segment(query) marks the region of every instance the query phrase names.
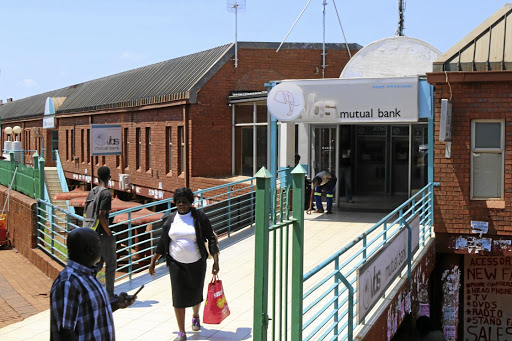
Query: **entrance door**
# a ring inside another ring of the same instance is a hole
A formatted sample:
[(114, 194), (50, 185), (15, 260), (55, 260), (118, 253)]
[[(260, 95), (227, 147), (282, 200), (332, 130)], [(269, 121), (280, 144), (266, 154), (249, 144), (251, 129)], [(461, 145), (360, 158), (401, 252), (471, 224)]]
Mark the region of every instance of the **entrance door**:
[(355, 176), (356, 184), (356, 192), (361, 193), (385, 193), (386, 175), (386, 126), (359, 126), (357, 129), (357, 138), (355, 158), (356, 160)]
[(332, 174), (335, 174), (336, 170), (335, 162), (336, 160), (336, 127), (315, 127), (313, 130), (313, 151), (312, 156), (313, 176), (319, 172), (324, 170), (328, 171)]

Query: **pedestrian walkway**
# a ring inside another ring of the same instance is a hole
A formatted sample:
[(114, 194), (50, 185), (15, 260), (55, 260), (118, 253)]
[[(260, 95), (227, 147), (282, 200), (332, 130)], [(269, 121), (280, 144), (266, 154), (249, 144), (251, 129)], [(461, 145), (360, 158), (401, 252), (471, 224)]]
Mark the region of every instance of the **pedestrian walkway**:
[[(203, 325), (200, 333), (191, 331), (191, 309), (187, 310), (187, 340), (252, 340), (254, 265), (254, 232), (252, 227), (233, 234), (231, 238), (221, 238), (220, 243), (221, 248), (219, 276), (223, 282), (227, 300), (232, 314), (219, 325)], [(172, 340), (176, 337), (177, 325), (175, 321), (171, 298), (170, 282), (165, 265), (160, 265), (154, 278), (145, 273), (132, 281), (121, 284), (116, 287), (116, 292), (125, 291), (134, 292), (141, 284), (147, 283), (139, 295), (138, 301), (131, 307), (114, 313), (117, 340)], [(338, 211), (331, 215), (319, 214), (305, 216), (305, 247), (304, 270), (306, 272), (341, 248), (381, 219), (385, 213), (343, 212)], [(1, 341), (22, 340), (49, 340), (49, 311), (47, 310), (10, 326), (0, 329), (0, 337)], [(208, 260), (207, 280), (210, 276), (212, 262)]]
[(27, 318), (33, 315), (48, 309), (49, 303), (49, 292), (53, 281), (27, 259), (23, 256), (12, 249), (0, 250), (0, 328), (4, 327)]

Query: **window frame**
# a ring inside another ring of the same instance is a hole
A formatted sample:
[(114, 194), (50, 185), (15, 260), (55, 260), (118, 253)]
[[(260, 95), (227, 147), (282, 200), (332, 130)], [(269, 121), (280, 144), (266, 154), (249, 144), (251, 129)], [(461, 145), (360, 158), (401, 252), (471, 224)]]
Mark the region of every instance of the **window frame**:
[[(505, 129), (506, 123), (504, 119), (473, 119), (471, 122), (471, 135), (470, 158), (470, 200), (504, 200), (505, 164)], [(475, 197), (474, 188), (475, 175), (474, 174), (474, 153), (485, 154), (501, 154), (500, 181), (500, 197)], [(475, 148), (476, 136), (476, 125), (479, 123), (500, 123), (500, 148)]]

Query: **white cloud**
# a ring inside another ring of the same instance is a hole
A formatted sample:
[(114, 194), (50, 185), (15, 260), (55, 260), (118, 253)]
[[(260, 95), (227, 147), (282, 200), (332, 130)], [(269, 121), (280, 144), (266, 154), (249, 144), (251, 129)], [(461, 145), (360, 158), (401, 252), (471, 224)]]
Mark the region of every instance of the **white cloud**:
[(144, 55), (129, 51), (124, 51), (121, 55), (121, 59), (123, 59), (131, 61), (138, 61), (144, 59), (145, 57)]
[(38, 84), (35, 80), (28, 78), (27, 79), (23, 79), (23, 80), (24, 81), (18, 82), (18, 86), (19, 85), (23, 87), (30, 88), (38, 86)]

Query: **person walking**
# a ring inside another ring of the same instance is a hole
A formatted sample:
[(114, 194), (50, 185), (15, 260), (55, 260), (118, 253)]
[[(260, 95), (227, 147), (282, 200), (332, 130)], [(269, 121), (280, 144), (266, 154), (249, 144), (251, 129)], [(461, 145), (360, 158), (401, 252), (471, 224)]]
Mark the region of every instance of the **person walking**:
[(342, 150), (340, 164), (340, 177), (343, 179), (345, 187), (346, 201), (348, 203), (353, 203), (352, 196), (352, 184), (351, 175), (352, 171), (351, 164), (351, 152), (350, 148), (343, 148)]
[(109, 167), (103, 166), (98, 169), (97, 173), (99, 182), (98, 189), (92, 189), (95, 190), (100, 190), (99, 197), (99, 202), (97, 206), (99, 211), (98, 214), (99, 224), (96, 230), (99, 235), (101, 243), (101, 260), (97, 265), (100, 270), (105, 262), (105, 277), (106, 289), (110, 299), (115, 298), (114, 291), (115, 271), (117, 266), (116, 243), (116, 238), (109, 226), (109, 212), (111, 209), (112, 196), (109, 190), (103, 190), (104, 188), (108, 188), (108, 183), (111, 177), (111, 173)]
[(70, 232), (67, 239), (68, 257), (67, 265), (59, 274), (53, 283), (50, 294), (50, 340), (54, 341), (85, 340), (115, 340), (115, 330), (112, 312), (120, 308), (126, 308), (135, 302), (136, 297), (123, 292), (112, 300), (108, 300), (108, 295), (104, 287), (96, 277), (96, 269), (94, 265), (100, 260), (100, 238), (94, 230), (87, 228), (76, 228)]
[(164, 222), (160, 239), (155, 253), (151, 259), (149, 274), (154, 276), (156, 262), (162, 257), (166, 257), (166, 263), (169, 269), (172, 291), (173, 304), (179, 331), (175, 341), (183, 341), (187, 339), (185, 328), (185, 311), (187, 307), (192, 307), (193, 312), (192, 321), (192, 330), (197, 331), (201, 330), (199, 311), (203, 296), (203, 292), (206, 269), (206, 261), (209, 255), (205, 245), (206, 241), (214, 262), (212, 270), (213, 276), (219, 273), (219, 250), (211, 223), (203, 211), (192, 207), (194, 199), (193, 193), (188, 187), (176, 189), (174, 193), (174, 202), (177, 208)]
[(326, 214), (332, 214), (332, 208), (334, 193), (335, 186), (337, 181), (336, 177), (327, 171), (321, 171), (313, 178), (312, 182), (312, 186), (315, 190), (311, 192), (309, 207), (307, 211), (307, 215), (311, 213), (313, 205), (313, 199), (314, 199), (316, 210), (314, 213), (324, 213), (322, 202), (322, 193), (326, 193), (327, 209)]

